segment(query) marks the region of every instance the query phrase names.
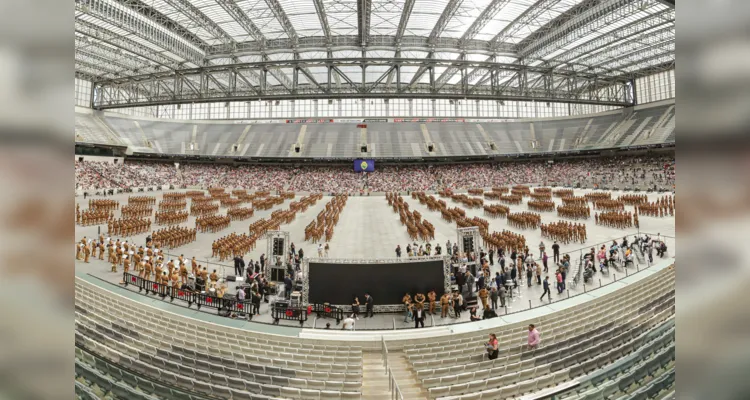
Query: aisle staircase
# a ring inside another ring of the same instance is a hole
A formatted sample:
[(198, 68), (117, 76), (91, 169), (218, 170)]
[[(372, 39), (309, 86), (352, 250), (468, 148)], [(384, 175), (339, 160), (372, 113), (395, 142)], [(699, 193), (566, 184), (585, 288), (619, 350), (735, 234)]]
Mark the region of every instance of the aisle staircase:
[[(362, 400), (371, 400), (392, 399), (401, 400), (400, 395), (393, 396), (390, 391), (389, 379), (390, 379), (388, 372), (384, 365), (381, 352), (363, 352), (363, 363), (362, 396)], [(402, 352), (401, 351), (388, 353), (388, 366), (402, 396), (404, 400), (429, 400), (428, 392), (423, 389), (419, 383), (414, 373)]]

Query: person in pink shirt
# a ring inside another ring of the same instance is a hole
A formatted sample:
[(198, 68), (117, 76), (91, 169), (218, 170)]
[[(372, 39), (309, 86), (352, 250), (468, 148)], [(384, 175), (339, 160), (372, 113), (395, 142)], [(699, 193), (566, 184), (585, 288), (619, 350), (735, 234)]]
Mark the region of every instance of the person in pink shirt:
[(530, 349), (535, 349), (538, 345), (540, 342), (540, 334), (533, 324), (530, 324), (529, 326), (528, 345)]

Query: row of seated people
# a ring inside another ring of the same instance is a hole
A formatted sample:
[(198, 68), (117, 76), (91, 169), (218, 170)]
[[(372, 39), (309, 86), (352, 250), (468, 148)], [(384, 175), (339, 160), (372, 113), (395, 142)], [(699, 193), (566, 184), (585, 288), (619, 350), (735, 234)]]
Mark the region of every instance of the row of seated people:
[[(159, 185), (211, 187), (231, 187), (255, 190), (283, 190), (285, 185), (291, 191), (318, 191), (342, 193), (350, 193), (366, 189), (373, 192), (435, 190), (446, 187), (458, 189), (469, 189), (534, 182), (554, 182), (564, 184), (583, 182), (590, 184), (624, 185), (635, 180), (672, 187), (674, 180), (674, 158), (669, 156), (649, 157), (628, 157), (557, 161), (552, 167), (544, 161), (519, 162), (496, 164), (424, 165), (392, 166), (384, 165), (365, 175), (354, 172), (350, 166), (307, 167), (283, 166), (233, 166), (206, 164), (181, 164), (179, 175), (173, 164), (128, 161), (120, 165), (95, 162), (76, 162), (76, 188), (84, 190), (142, 187)], [(657, 171), (656, 175), (649, 174), (641, 178), (639, 168)]]

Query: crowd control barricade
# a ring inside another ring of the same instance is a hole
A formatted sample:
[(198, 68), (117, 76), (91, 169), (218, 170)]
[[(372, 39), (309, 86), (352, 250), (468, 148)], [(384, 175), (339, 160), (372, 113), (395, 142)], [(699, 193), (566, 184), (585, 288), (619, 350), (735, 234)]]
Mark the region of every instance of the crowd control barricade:
[(327, 304), (314, 304), (311, 305), (313, 313), (314, 311), (318, 318), (322, 317), (335, 319), (338, 325), (344, 318), (344, 311), (339, 307)]
[(308, 314), (312, 312), (312, 307), (293, 307), (277, 306), (273, 306), (271, 310), (272, 312), (272, 317), (274, 321), (274, 324), (278, 324), (280, 320), (288, 320), (299, 321), (301, 327), (306, 322), (308, 318)]

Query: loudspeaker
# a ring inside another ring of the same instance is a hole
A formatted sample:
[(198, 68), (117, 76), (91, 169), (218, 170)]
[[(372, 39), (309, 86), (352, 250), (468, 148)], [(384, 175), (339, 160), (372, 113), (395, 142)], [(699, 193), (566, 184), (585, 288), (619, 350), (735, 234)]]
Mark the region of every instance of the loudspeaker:
[(295, 152), (298, 153), (300, 152), (300, 147), (299, 145), (295, 145)]
[(474, 244), (473, 240), (474, 238), (470, 236), (467, 236), (463, 238), (464, 250), (466, 253), (473, 252), (474, 250)]
[(286, 272), (285, 269), (281, 268), (272, 268), (271, 271), (271, 281), (281, 282), (284, 281), (285, 276)]
[(226, 276), (226, 281), (233, 282), (237, 281), (236, 280), (236, 276), (234, 275), (230, 275)]
[(367, 153), (367, 145), (362, 145), (361, 148), (361, 153)]
[(284, 256), (284, 238), (273, 238), (273, 256)]
[(434, 151), (434, 147), (433, 144), (429, 144), (428, 147), (428, 152), (432, 152)]

